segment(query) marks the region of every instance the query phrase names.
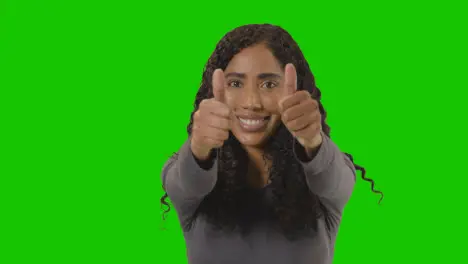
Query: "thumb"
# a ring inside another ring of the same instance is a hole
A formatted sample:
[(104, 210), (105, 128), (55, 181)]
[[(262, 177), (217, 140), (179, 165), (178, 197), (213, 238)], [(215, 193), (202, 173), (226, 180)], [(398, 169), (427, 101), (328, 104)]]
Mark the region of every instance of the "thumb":
[(222, 102), (224, 102), (225, 94), (224, 95), (225, 90), (225, 86), (224, 73), (222, 69), (217, 69), (213, 72), (212, 81), (212, 85), (214, 97), (217, 101)]
[(297, 77), (296, 70), (293, 64), (289, 63), (285, 66), (285, 70), (284, 93), (284, 97), (294, 94), (297, 90)]

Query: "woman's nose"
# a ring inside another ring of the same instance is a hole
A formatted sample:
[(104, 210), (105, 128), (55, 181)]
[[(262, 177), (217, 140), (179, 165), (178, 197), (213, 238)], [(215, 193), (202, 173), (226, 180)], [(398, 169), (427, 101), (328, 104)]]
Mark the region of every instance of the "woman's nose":
[(244, 87), (243, 93), (241, 99), (241, 106), (245, 109), (260, 109), (262, 108), (261, 99), (258, 90), (254, 87)]

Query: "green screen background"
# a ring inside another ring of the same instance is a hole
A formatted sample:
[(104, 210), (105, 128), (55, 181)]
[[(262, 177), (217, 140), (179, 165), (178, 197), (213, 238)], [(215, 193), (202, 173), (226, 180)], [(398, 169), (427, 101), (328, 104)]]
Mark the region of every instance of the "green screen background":
[(205, 64), (219, 39), (228, 31), (240, 25), (265, 22), (280, 25), (290, 32), (304, 52), (323, 94), (323, 102), (328, 112), (333, 138), (342, 150), (353, 154), (357, 164), (364, 166), (386, 196), (381, 206), (366, 181), (358, 180), (355, 191), (346, 209), (336, 244), (335, 263), (461, 263), (466, 261), (466, 175), (466, 69), (466, 8), (452, 1), (414, 3), (380, 2), (340, 2), (247, 1), (194, 3), (145, 1), (24, 1), (0, 0), (0, 114), (1, 118), (0, 205), (0, 263), (186, 263), (185, 246), (175, 213), (171, 213), (166, 223), (162, 224), (159, 199), (162, 194), (160, 177), (161, 169), (167, 158), (187, 139), (186, 128)]

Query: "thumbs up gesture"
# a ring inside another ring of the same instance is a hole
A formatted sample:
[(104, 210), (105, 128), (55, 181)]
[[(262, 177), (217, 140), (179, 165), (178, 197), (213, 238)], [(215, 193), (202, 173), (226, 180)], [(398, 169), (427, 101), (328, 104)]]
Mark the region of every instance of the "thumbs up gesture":
[(228, 138), (229, 137), (230, 123), (230, 108), (224, 103), (225, 97), (225, 86), (224, 73), (220, 68), (214, 71), (212, 78), (212, 83), (214, 98), (206, 99), (201, 102), (198, 110), (194, 113), (191, 140), (191, 149), (196, 158), (200, 160), (205, 160), (209, 158), (212, 149), (221, 147)]
[(291, 64), (287, 64), (285, 67), (285, 76), (283, 97), (279, 102), (279, 107), (282, 121), (289, 131), (308, 152), (313, 151), (322, 143), (322, 138), (320, 133), (321, 129), (321, 115), (318, 106), (318, 102), (312, 98), (310, 94), (305, 90), (297, 91), (297, 77), (295, 67)]

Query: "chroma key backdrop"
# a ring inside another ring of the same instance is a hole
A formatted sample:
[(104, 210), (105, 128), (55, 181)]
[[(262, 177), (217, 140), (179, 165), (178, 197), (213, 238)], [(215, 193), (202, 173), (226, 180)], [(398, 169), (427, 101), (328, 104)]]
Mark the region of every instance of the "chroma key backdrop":
[(241, 25), (255, 23), (271, 23), (285, 28), (300, 45), (321, 89), (333, 139), (342, 151), (351, 153), (385, 195), (383, 202), (378, 206), (379, 196), (370, 191), (370, 184), (358, 176), (355, 190), (346, 208), (336, 243), (334, 264), (357, 263), (463, 263), (467, 259), (464, 238), (468, 235), (465, 216), (467, 176), (466, 107), (466, 7), (451, 1), (386, 2), (270, 1), (210, 1), (206, 2), (148, 1), (28, 1), (2, 0), (0, 4), (0, 148), (2, 155), (0, 162), (0, 263), (11, 264), (125, 263), (132, 264), (166, 263), (187, 264), (184, 241), (175, 211), (171, 211), (165, 222), (161, 221), (161, 169), (171, 154), (177, 151), (187, 137), (186, 129), (205, 63), (224, 34)]

